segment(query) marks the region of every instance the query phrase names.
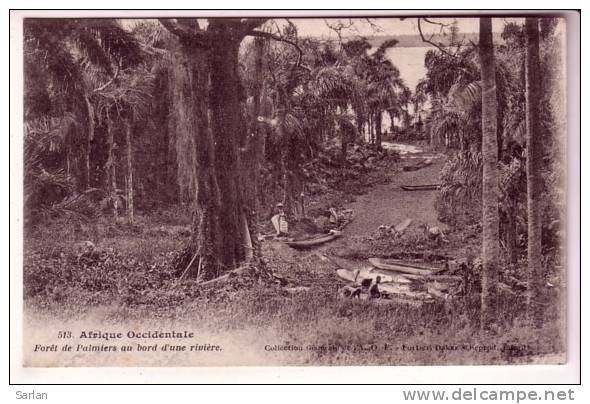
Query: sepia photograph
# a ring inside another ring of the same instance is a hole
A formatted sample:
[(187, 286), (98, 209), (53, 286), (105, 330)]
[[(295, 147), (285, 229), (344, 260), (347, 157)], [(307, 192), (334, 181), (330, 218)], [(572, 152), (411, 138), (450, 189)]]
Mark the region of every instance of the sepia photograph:
[(570, 226), (568, 222), (568, 90), (568, 39), (573, 35), (565, 12), (468, 14), (447, 12), (292, 16), (152, 16), (143, 18), (122, 10), (110, 18), (88, 11), (85, 16), (24, 15), (10, 45), (21, 48), (22, 78), (22, 118), (11, 123), (22, 128), (22, 154), (11, 157), (22, 161), (22, 265), (10, 272), (22, 284), (22, 367), (27, 368), (89, 367), (562, 365), (568, 362), (568, 293), (581, 286), (569, 284), (568, 249)]

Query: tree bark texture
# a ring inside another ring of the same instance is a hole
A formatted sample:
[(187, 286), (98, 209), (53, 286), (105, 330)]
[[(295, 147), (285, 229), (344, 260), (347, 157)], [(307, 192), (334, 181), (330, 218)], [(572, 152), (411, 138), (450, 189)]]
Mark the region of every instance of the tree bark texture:
[[(181, 44), (179, 53), (187, 76), (178, 90), (180, 94), (174, 98), (177, 105), (174, 110), (184, 110), (183, 114), (178, 116), (176, 127), (182, 126), (194, 136), (196, 171), (191, 177), (196, 179), (196, 201), (194, 211), (192, 238), (178, 265), (198, 262), (204, 278), (211, 278), (234, 268), (252, 255), (251, 221), (253, 216), (248, 210), (244, 189), (251, 181), (246, 184), (244, 174), (240, 171), (244, 166), (239, 149), (247, 148), (249, 143), (242, 102), (245, 98), (238, 71), (238, 54), (241, 41), (251, 30), (264, 23), (265, 19), (251, 19), (245, 22), (238, 19), (210, 19), (206, 31), (200, 30), (196, 21), (180, 20), (176, 22), (164, 19), (159, 21), (177, 37)], [(182, 271), (192, 275), (197, 271), (189, 265)]]
[(482, 147), (483, 169), (483, 190), (482, 194), (483, 204), (483, 263), (481, 305), (481, 327), (485, 328), (496, 321), (498, 269), (499, 248), (498, 175), (497, 118), (497, 107), (494, 52), (492, 30), (492, 23), (490, 18), (480, 18), (480, 38), (479, 49), (482, 83)]
[(541, 258), (542, 254), (541, 234), (542, 230), (540, 212), (541, 176), (540, 169), (542, 162), (542, 148), (539, 123), (540, 88), (539, 37), (539, 24), (537, 18), (526, 18), (525, 25), (527, 49), (526, 54), (526, 129), (527, 143), (526, 158), (527, 168), (528, 246), (528, 282), (527, 307), (537, 326), (542, 324), (542, 312), (538, 299), (543, 277)]
[(215, 145), (215, 163), (217, 170), (217, 179), (222, 196), (219, 221), (224, 249), (223, 253), (220, 257), (223, 265), (233, 269), (239, 261), (245, 260), (244, 238), (240, 218), (243, 213), (240, 189), (238, 144), (240, 136), (240, 117), (242, 113), (239, 96), (240, 88), (240, 79), (238, 73), (238, 59), (239, 41), (233, 38), (230, 29), (225, 29), (225, 24), (220, 23), (216, 47), (209, 55), (211, 124)]
[[(206, 62), (206, 53), (188, 45), (184, 45), (179, 48), (177, 57), (181, 59), (183, 63), (178, 65), (185, 69), (176, 73), (172, 81), (174, 97), (173, 115), (176, 131), (189, 131), (188, 137), (193, 141), (184, 143), (189, 147), (194, 148), (195, 164), (194, 176), (196, 177), (195, 200), (193, 213), (192, 236), (183, 258), (180, 263), (180, 267), (186, 267), (190, 262), (194, 263), (188, 270), (188, 274), (196, 277), (199, 261), (203, 270), (202, 275), (206, 278), (216, 277), (222, 269), (223, 241), (220, 225), (221, 205), (221, 195), (216, 175), (215, 158), (215, 143), (209, 122), (209, 114), (207, 98), (202, 95), (208, 93), (208, 74), (209, 68)], [(183, 152), (177, 148), (177, 153)]]

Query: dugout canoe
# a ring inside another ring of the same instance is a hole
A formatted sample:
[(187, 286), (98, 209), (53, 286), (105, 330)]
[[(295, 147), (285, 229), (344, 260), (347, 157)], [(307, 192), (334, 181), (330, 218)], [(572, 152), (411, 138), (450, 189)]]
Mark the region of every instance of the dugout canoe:
[(390, 295), (386, 298), (374, 299), (375, 304), (382, 305), (388, 305), (392, 304), (409, 306), (415, 308), (419, 308), (426, 304), (431, 303), (435, 300), (431, 298), (426, 300), (419, 300)]
[(411, 280), (427, 282), (428, 281), (435, 281), (453, 283), (459, 283), (463, 281), (461, 276), (453, 275), (440, 275), (436, 274), (428, 275), (422, 275), (410, 274), (404, 273), (403, 276), (408, 279)]
[(404, 166), (402, 171), (416, 171), (420, 169), (424, 168), (433, 164), (433, 160), (431, 159), (425, 159), (413, 165)]
[(315, 236), (308, 238), (296, 240), (288, 241), (284, 243), (293, 248), (300, 249), (310, 248), (326, 243), (342, 236), (342, 232), (333, 230), (328, 234), (324, 234)]
[(424, 275), (422, 276), (434, 275), (438, 272), (441, 270), (435, 270), (432, 268), (424, 268), (406, 265), (400, 265), (394, 261), (389, 260), (385, 259), (375, 258), (369, 258), (368, 260), (370, 264), (379, 269), (389, 271), (405, 274)]
[[(364, 294), (359, 297), (358, 302), (361, 303), (369, 302), (374, 305), (390, 305), (394, 304), (399, 306), (400, 305), (404, 305), (415, 308), (419, 308), (426, 304), (431, 303), (435, 300), (432, 297), (426, 300), (422, 300), (409, 298), (398, 295), (393, 295), (389, 294), (385, 297), (380, 298), (376, 299), (371, 299), (368, 295)], [(358, 299), (352, 299), (353, 304)]]
[(366, 269), (366, 273), (372, 274), (369, 276), (373, 277), (380, 276), (382, 283), (387, 282), (383, 279), (393, 279), (390, 281), (386, 281), (389, 282), (404, 284), (408, 284), (412, 283), (412, 280), (406, 277), (406, 274), (400, 274), (382, 270), (373, 267)]
[(397, 297), (402, 297), (407, 299), (427, 301), (428, 300), (432, 300), (433, 296), (429, 293), (424, 291), (416, 291), (410, 290), (410, 285), (403, 285), (388, 283), (384, 284), (379, 284), (378, 287), (379, 291), (383, 294), (383, 293)]
[[(443, 268), (429, 266), (418, 264), (410, 263), (406, 261), (395, 259), (381, 259), (381, 261), (387, 264), (405, 267), (417, 269), (430, 271), (434, 274), (441, 272)], [(372, 262), (371, 264), (376, 268), (378, 268)], [(377, 257), (372, 259), (378, 259)]]
[(337, 275), (342, 279), (352, 283), (359, 284), (365, 279), (372, 279), (374, 282), (379, 275), (380, 279), (380, 283), (393, 283), (402, 285), (406, 285), (411, 283), (411, 281), (403, 276), (398, 274), (389, 274), (378, 272), (374, 272), (369, 269), (363, 268), (355, 270), (340, 269), (336, 271)]
[(422, 185), (401, 185), (400, 188), (406, 191), (421, 191), (432, 190), (436, 190), (440, 189), (441, 185), (442, 184), (426, 184)]
[(407, 299), (415, 301), (426, 301), (434, 299), (428, 292), (412, 290), (412, 286), (408, 283), (401, 283), (393, 281), (394, 275), (378, 275), (369, 271), (365, 272), (361, 270), (357, 276), (357, 271), (352, 271), (342, 269), (337, 270), (337, 274), (340, 278), (359, 286), (361, 282), (364, 279), (370, 278), (374, 280), (377, 276), (381, 276), (381, 281), (378, 285), (378, 289), (382, 294), (386, 294), (390, 296)]

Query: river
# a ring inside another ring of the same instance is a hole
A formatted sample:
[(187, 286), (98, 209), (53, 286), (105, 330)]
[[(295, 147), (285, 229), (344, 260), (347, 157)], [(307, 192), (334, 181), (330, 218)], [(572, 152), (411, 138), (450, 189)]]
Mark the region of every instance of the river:
[(394, 47), (386, 50), (386, 55), (397, 68), (399, 69), (401, 78), (405, 81), (406, 85), (414, 92), (416, 86), (420, 79), (424, 78), (426, 74), (426, 69), (424, 65), (424, 58), (427, 51), (433, 49), (432, 47)]

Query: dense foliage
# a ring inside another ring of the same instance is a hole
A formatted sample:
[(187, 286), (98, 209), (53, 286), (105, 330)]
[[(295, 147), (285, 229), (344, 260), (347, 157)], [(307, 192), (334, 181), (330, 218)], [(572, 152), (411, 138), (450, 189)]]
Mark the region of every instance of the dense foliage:
[[(25, 206), (28, 225), (37, 225), (48, 215), (70, 214), (80, 220), (107, 214), (116, 217), (133, 209), (149, 212), (171, 204), (193, 204), (196, 188), (197, 170), (194, 131), (185, 96), (191, 77), (186, 63), (176, 63), (181, 57), (181, 43), (157, 21), (143, 21), (123, 26), (116, 20), (32, 20), (25, 21)], [(261, 131), (264, 139), (262, 167), (265, 192), (259, 195), (268, 207), (282, 199), (295, 212), (297, 207), (289, 202), (305, 191), (310, 174), (304, 167), (337, 143), (342, 151), (342, 163), (346, 165), (346, 150), (349, 143), (362, 142), (366, 132), (371, 142), (380, 144), (382, 116), (402, 117), (412, 95), (400, 78), (398, 69), (385, 57), (385, 51), (397, 43), (388, 40), (371, 53), (371, 46), (364, 38), (338, 43), (298, 37), (296, 26), (290, 23), (272, 33), (276, 39), (264, 38), (245, 41), (240, 49), (241, 102), (245, 119), (242, 123), (250, 133)]]
[[(419, 87), (429, 95), (432, 108), (426, 120), (431, 142), (448, 148), (451, 155), (441, 174), (442, 187), (437, 204), (440, 219), (450, 224), (475, 223), (481, 220), (478, 209), (472, 207), (481, 205), (482, 164), (481, 159), (481, 89), (479, 81), (479, 69), (472, 47), (460, 48), (453, 55), (438, 51), (429, 51), (426, 58), (427, 75)], [(526, 253), (527, 229), (525, 109), (525, 47), (523, 27), (515, 23), (505, 25), (502, 35), (503, 42), (496, 47), (498, 116), (498, 133), (500, 181), (500, 228), (502, 243), (507, 259), (513, 262), (521, 255)], [(545, 250), (554, 250), (559, 244), (560, 229), (564, 219), (564, 128), (562, 74), (562, 31), (556, 29), (558, 21), (542, 19), (541, 27), (542, 77), (541, 128), (544, 148), (543, 201), (543, 244)]]

